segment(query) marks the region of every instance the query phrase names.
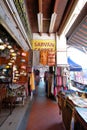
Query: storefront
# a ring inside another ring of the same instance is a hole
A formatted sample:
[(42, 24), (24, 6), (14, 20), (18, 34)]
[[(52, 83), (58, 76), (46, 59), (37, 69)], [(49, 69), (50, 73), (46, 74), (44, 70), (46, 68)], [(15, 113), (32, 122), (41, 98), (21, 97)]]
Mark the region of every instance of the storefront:
[[(71, 65), (69, 66), (68, 60), (67, 49), (72, 46), (80, 50), (85, 53), (87, 52), (87, 0), (81, 0), (63, 1), (63, 5), (61, 0), (54, 0), (56, 1), (46, 0), (47, 4), (42, 2), (46, 1), (38, 0), (39, 1), (29, 0), (31, 1), (25, 0), (26, 1), (21, 0), (21, 1), (14, 0), (12, 1), (0, 1), (0, 86), (1, 84), (0, 91), (0, 110), (2, 110), (3, 102), (9, 104), (10, 102), (10, 114), (12, 111), (12, 107), (15, 105), (16, 101), (21, 102), (24, 106), (24, 100), (29, 96), (31, 96), (31, 92), (35, 91), (35, 86), (39, 81), (40, 75), (35, 74), (36, 69), (40, 66), (42, 70), (45, 67), (47, 67), (47, 75), (48, 73), (47, 82), (47, 89), (46, 87), (47, 96), (49, 97), (54, 94), (55, 98), (59, 92), (63, 90), (68, 90), (67, 83), (68, 80)], [(68, 103), (65, 95), (63, 95), (62, 105), (61, 107), (61, 102), (59, 104), (63, 114), (63, 120), (67, 129), (68, 130), (70, 129), (70, 123), (72, 116), (72, 110), (70, 110), (70, 117), (68, 118), (65, 117), (65, 113), (68, 112), (67, 107), (65, 110), (66, 104), (68, 104), (73, 110), (74, 106)], [(82, 84), (80, 73), (76, 74), (76, 81), (78, 77)], [(74, 66), (81, 70), (82, 70), (81, 66), (77, 67), (75, 63)], [(77, 113), (77, 108), (75, 108), (75, 113)], [(62, 98), (62, 95), (59, 95), (59, 98)], [(77, 54), (74, 55), (79, 58)], [(69, 127), (68, 124), (68, 119), (69, 121)]]

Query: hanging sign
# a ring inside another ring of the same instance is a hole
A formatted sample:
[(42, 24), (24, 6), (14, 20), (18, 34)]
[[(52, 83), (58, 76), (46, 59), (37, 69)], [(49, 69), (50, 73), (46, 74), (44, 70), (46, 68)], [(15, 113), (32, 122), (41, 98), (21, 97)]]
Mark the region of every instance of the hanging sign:
[(33, 51), (34, 50), (44, 50), (42, 49), (49, 50), (55, 50), (55, 40), (32, 40)]

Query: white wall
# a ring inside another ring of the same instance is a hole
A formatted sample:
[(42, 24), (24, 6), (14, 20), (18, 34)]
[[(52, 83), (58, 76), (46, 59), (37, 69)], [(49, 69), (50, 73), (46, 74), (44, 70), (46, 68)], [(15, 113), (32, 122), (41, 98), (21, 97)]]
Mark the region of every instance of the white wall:
[(59, 36), (61, 37), (57, 36), (56, 39), (57, 46), (56, 44), (57, 52), (57, 65), (63, 66), (61, 65), (67, 65), (67, 56), (66, 43), (66, 39), (64, 35)]
[(49, 36), (48, 34), (44, 33), (43, 32), (41, 37), (39, 34), (40, 33), (33, 33), (33, 41), (34, 39), (37, 40), (35, 39), (40, 40), (55, 40), (55, 34), (54, 33)]

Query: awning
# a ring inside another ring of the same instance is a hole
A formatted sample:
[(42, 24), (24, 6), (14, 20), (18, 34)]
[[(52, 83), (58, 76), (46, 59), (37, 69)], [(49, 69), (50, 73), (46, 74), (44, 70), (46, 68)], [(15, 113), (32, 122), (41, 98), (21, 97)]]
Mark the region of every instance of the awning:
[(82, 71), (82, 67), (78, 64), (73, 61), (72, 61), (70, 57), (68, 57), (68, 63), (70, 67), (70, 71)]

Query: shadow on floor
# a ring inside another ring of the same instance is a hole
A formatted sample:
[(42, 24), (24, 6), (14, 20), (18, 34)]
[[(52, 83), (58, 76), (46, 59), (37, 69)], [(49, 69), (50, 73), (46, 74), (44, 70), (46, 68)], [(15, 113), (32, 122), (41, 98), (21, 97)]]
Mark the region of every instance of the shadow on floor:
[(63, 123), (59, 123), (59, 125), (57, 122), (56, 124), (50, 125), (50, 127), (45, 130), (64, 130), (65, 129)]

